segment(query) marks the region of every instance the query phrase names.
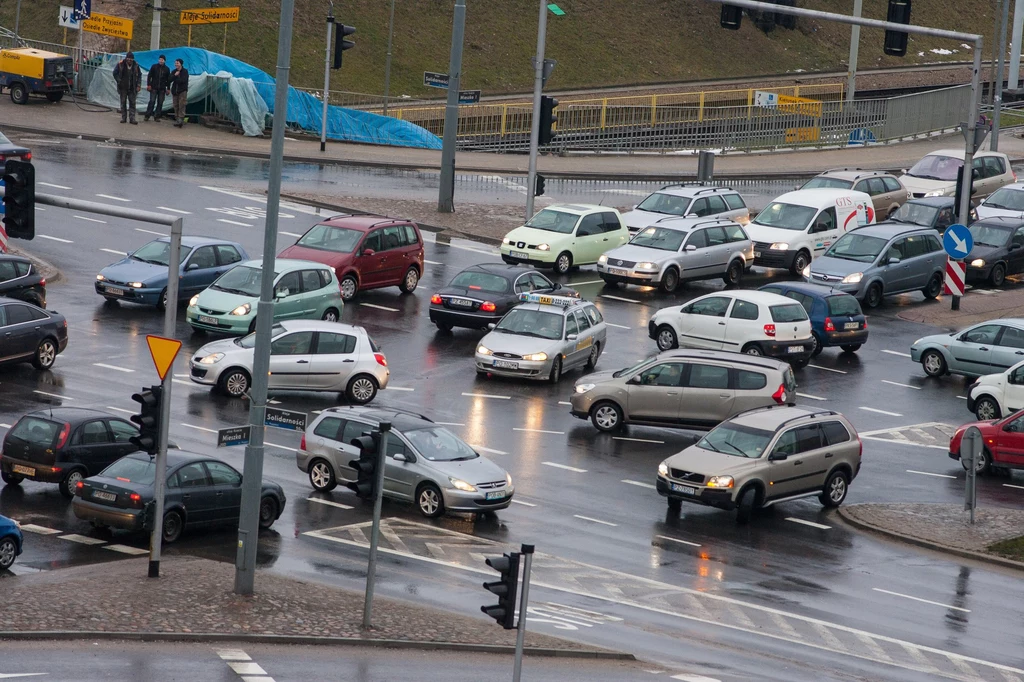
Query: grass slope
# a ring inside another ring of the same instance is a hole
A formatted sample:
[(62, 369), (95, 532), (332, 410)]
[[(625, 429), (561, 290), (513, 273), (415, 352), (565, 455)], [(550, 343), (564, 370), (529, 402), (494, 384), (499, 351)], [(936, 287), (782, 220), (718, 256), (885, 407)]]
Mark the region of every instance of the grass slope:
[[(547, 57), (559, 60), (547, 89), (560, 90), (594, 86), (689, 80), (789, 72), (845, 69), (850, 28), (802, 19), (795, 31), (778, 28), (766, 35), (745, 16), (740, 32), (719, 28), (719, 5), (699, 0), (557, 0), (567, 16), (548, 16)], [(535, 51), (537, 4), (534, 0), (468, 0), (462, 88), (483, 90), (484, 95), (528, 91), (533, 87), (530, 57)], [(422, 87), (422, 71), (447, 71), (454, 0), (397, 0), (391, 84), (392, 96), (437, 97), (441, 91)], [(345, 0), (336, 4), (337, 20), (356, 27), (355, 48), (346, 52), (343, 71), (332, 73), (332, 89), (371, 93), (382, 93), (387, 39), (389, 0)], [(274, 73), (280, 0), (220, 0), (220, 6), (240, 5), (241, 21), (228, 27), (227, 54)], [(296, 0), (292, 63), (292, 84), (313, 89), (322, 85), (327, 1)], [(959, 3), (936, 2), (914, 3), (914, 24), (985, 34), (985, 59), (991, 57), (994, 0), (965, 0)], [(970, 59), (970, 50), (951, 41), (911, 38), (906, 59), (884, 57), (882, 31), (862, 30), (859, 65), (866, 67)], [(60, 43), (64, 31), (57, 27), (58, 6), (71, 0), (31, 0), (22, 3), (21, 32), (27, 38)], [(136, 12), (134, 48), (148, 48), (152, 11), (140, 0), (94, 0), (94, 11), (113, 13)], [(186, 31), (174, 11), (163, 13), (162, 45), (185, 45)], [(192, 45), (220, 52), (223, 38), (223, 26), (194, 27)], [(850, 11), (853, 3), (824, 0), (799, 0), (799, 6), (832, 11)], [(0, 26), (13, 27), (15, 0), (0, 0)], [(884, 19), (886, 0), (865, 0), (864, 16)], [(164, 4), (178, 9), (207, 6), (206, 0), (164, 0)], [(948, 55), (932, 53), (932, 49), (955, 51)], [(73, 30), (68, 32), (70, 43), (76, 40)]]

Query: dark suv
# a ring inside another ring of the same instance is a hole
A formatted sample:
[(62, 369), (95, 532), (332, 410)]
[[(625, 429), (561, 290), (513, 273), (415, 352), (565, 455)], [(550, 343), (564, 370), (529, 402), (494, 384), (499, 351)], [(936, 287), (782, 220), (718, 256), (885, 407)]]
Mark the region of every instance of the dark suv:
[(31, 261), (23, 257), (4, 254), (0, 254), (0, 295), (34, 304), (41, 308), (46, 308), (46, 279), (37, 273)]
[(423, 241), (418, 226), (410, 221), (392, 219), (369, 215), (350, 215), (346, 214), (333, 217), (315, 225), (293, 245), (282, 251), (277, 257), (307, 260), (322, 263), (333, 268), (339, 281), (343, 300), (349, 302), (359, 290), (398, 286), (403, 293), (410, 293), (416, 289), (424, 268), (424, 252)]

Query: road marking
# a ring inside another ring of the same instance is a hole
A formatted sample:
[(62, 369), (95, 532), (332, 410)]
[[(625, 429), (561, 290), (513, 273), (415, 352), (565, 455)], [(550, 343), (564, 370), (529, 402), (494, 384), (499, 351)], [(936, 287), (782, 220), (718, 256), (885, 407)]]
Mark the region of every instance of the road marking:
[(912, 356), (908, 353), (901, 352), (885, 349), (881, 350), (882, 354), (883, 353), (909, 358)]
[(558, 404), (561, 405), (567, 405), (571, 406), (571, 402), (567, 401), (558, 401)]
[(679, 680), (682, 682), (722, 682), (717, 678), (713, 678), (701, 675), (693, 674), (678, 674), (671, 677), (671, 679)]
[(168, 207), (164, 206), (157, 206), (158, 209), (167, 211), (178, 214), (185, 215), (191, 215), (191, 212), (186, 211)]
[(642, 304), (642, 302), (637, 300), (624, 297), (614, 296), (616, 295), (601, 294), (600, 297), (629, 303), (638, 304)]
[(826, 401), (827, 399), (825, 398), (809, 394), (799, 392), (795, 392), (796, 395), (802, 397), (818, 401)]
[(217, 651), (218, 656), (223, 660), (249, 661), (252, 658), (242, 650), (230, 649), (221, 649)]
[(283, 231), (279, 231), (279, 235), (280, 234), (292, 237), (298, 238), (302, 236), (301, 234), (291, 232)]
[(921, 387), (905, 384), (887, 380), (881, 380), (882, 383), (904, 387), (916, 390), (922, 390)]
[(201, 386), (195, 384), (189, 381), (185, 381), (180, 379), (172, 379), (172, 382), (188, 386), (195, 388), (201, 388)]
[(313, 497), (308, 497), (307, 500), (309, 501), (331, 506), (346, 510), (354, 509), (352, 506), (324, 499)]
[(59, 537), (59, 539), (65, 540), (87, 545), (101, 545), (106, 544), (106, 541), (77, 534), (67, 534)]
[(613, 436), (612, 439), (617, 440), (635, 442), (639, 442), (657, 444), (664, 444), (664, 441), (658, 440), (637, 438), (629, 437)]
[(903, 415), (899, 413), (892, 412), (869, 407), (859, 406), (858, 409), (867, 411), (886, 415), (896, 417), (902, 417)]
[(113, 406), (106, 406), (106, 410), (107, 409), (128, 414), (133, 414), (136, 413), (132, 410), (127, 409)]
[(555, 435), (565, 435), (565, 432), (561, 431), (556, 431), (539, 429), (523, 428), (513, 427), (514, 431), (535, 433), (539, 433)]
[(149, 550), (120, 544), (112, 544), (104, 546), (105, 549), (129, 555), (138, 556), (149, 554)]
[(144, 233), (160, 236), (167, 236), (166, 233), (159, 232), (146, 229), (142, 228), (135, 228), (135, 230)]
[(478, 398), (501, 399), (506, 400), (510, 400), (512, 396), (505, 396), (490, 394), (477, 393), (473, 393), (463, 392), (462, 396)]
[(0, 423), (0, 428), (11, 428), (11, 424), (5, 423)]
[(102, 224), (107, 224), (107, 221), (100, 220), (78, 215), (73, 215), (73, 217), (86, 221), (91, 222)]
[(127, 373), (134, 373), (135, 370), (112, 365), (103, 363), (91, 363), (95, 366), (116, 371)]
[(189, 428), (206, 432), (213, 433), (218, 433), (217, 430), (185, 423), (182, 423), (179, 425)]
[(967, 400), (967, 396), (959, 396), (959, 395), (955, 397), (963, 400)]
[(53, 535), (62, 533), (63, 531), (58, 530), (34, 524), (21, 524), (21, 530), (23, 531), (30, 532), (42, 535)]
[(949, 609), (960, 611), (966, 613), (971, 613), (970, 609), (959, 607), (925, 599), (891, 591), (879, 588), (872, 588), (874, 591), (889, 595), (901, 597), (919, 602), (942, 607)]
[(557, 463), (543, 461), (542, 464), (549, 466), (566, 470), (571, 471), (577, 473), (586, 473), (587, 470)]
[(668, 536), (660, 535), (656, 535), (656, 539), (657, 538), (674, 542), (690, 546), (697, 547), (701, 547), (701, 544), (679, 539)]
[(813, 522), (801, 519), (794, 517), (786, 517), (785, 520), (796, 523), (812, 527), (819, 529), (826, 530), (831, 529), (831, 526), (826, 525)]
[(529, 507), (535, 507), (538, 505), (531, 503), (525, 502), (517, 499), (513, 499), (512, 502), (513, 503)]
[(948, 446), (943, 446), (918, 443), (905, 440), (892, 439), (860, 434), (860, 437), (863, 439), (894, 444), (943, 450), (944, 451), (948, 451)]
[(809, 367), (826, 371), (842, 374), (847, 374), (846, 371), (825, 367), (813, 364), (808, 364), (807, 367)]
[(126, 256), (127, 252), (111, 249), (101, 248), (98, 250), (120, 256)]
[(616, 324), (611, 323), (607, 321), (605, 321), (606, 326), (622, 329), (628, 330), (632, 329), (632, 327)]
[(592, 281), (574, 282), (567, 283), (571, 286), (579, 286), (595, 284), (603, 284), (605, 280), (590, 280)]
[(407, 392), (411, 392), (415, 391), (415, 388), (407, 387), (394, 386), (389, 384), (386, 390), (402, 391)]
[(274, 447), (293, 452), (298, 451), (294, 448), (273, 443), (265, 442), (266, 446)]
[(435, 261), (424, 259), (424, 263), (426, 264), (437, 265), (444, 265), (442, 264), (444, 263)]
[(61, 185), (45, 182), (37, 182), (38, 185), (50, 187), (58, 189), (67, 190), (72, 190), (73, 188)]
[(461, 427), (465, 426), (465, 423), (443, 422), (434, 422), (435, 424), (447, 426), (454, 426)]
[(267, 674), (265, 670), (256, 663), (252, 662), (232, 661), (227, 661), (227, 663), (232, 670), (237, 674), (241, 676), (254, 676), (252, 675), (264, 676)]
[(400, 312), (400, 310), (395, 308), (364, 302), (359, 304), (362, 306), (392, 312)]
[(575, 518), (600, 524), (613, 527), (617, 527), (618, 524), (613, 523), (581, 515), (575, 514), (574, 517)]
[(126, 203), (130, 203), (132, 200), (130, 199), (112, 195), (104, 194), (97, 194), (94, 196), (107, 199)]
[(1007, 487), (1024, 490), (1024, 486), (1015, 485), (1011, 484), (1003, 484), (1004, 487)]
[(956, 476), (916, 470), (906, 470), (907, 473), (917, 474), (922, 475), (934, 477), (938, 477), (950, 479), (956, 479)]
[(62, 395), (39, 390), (32, 391), (37, 394), (45, 395), (51, 397), (67, 400), (74, 400), (74, 398), (67, 397)]
[(476, 445), (474, 446), (470, 446), (478, 450), (485, 452), (489, 454), (502, 455), (506, 455), (510, 453), (499, 450), (492, 449), (482, 446)]
[(37, 237), (53, 241), (69, 244), (74, 243), (72, 240), (69, 240), (42, 234), (36, 234)]
[(627, 484), (635, 486), (640, 487), (651, 489), (656, 489), (656, 485), (648, 483), (629, 479), (622, 479), (621, 482)]
[(239, 221), (235, 221), (228, 219), (217, 219), (218, 222), (239, 226), (248, 227), (253, 227), (253, 225), (248, 223), (244, 223)]

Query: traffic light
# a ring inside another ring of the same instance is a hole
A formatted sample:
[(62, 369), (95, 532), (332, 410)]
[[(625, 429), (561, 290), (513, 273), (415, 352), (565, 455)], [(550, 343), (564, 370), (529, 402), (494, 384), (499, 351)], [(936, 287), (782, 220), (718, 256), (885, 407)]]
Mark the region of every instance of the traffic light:
[(3, 201), (5, 211), (4, 220), (6, 231), (9, 237), (30, 240), (34, 238), (34, 205), (35, 201), (34, 184), (34, 166), (29, 162), (11, 159), (5, 162), (2, 179), (5, 186), (5, 194)]
[(340, 69), (342, 66), (343, 52), (355, 47), (355, 42), (346, 39), (346, 36), (353, 35), (357, 28), (338, 23), (340, 24), (335, 24), (336, 30), (333, 69)]
[(734, 5), (722, 4), (720, 23), (721, 27), (732, 30), (739, 30), (742, 19), (742, 8)]
[[(907, 49), (909, 35), (905, 32), (886, 30), (884, 41), (884, 53), (893, 56), (905, 56)], [(910, 24), (911, 0), (889, 0), (887, 18), (887, 22)]]
[(376, 488), (378, 479), (377, 467), (381, 465), (381, 448), (382, 438), (379, 430), (376, 429), (353, 439), (350, 444), (360, 449), (359, 459), (350, 461), (349, 466), (357, 472), (357, 480), (345, 484), (348, 488), (354, 491), (359, 498), (371, 500), (375, 499), (378, 492)]
[(493, 582), (483, 582), (483, 587), (498, 597), (498, 605), (481, 606), (481, 611), (493, 618), (505, 629), (515, 629), (515, 605), (518, 583), (520, 553), (515, 552), (504, 554), (500, 557), (490, 557), (486, 559), (486, 564), (500, 573), (500, 580)]
[(536, 175), (535, 196), (540, 196), (544, 195), (545, 191), (546, 178), (542, 174), (537, 173)]
[(542, 96), (540, 106), (539, 144), (542, 145), (550, 143), (554, 137), (554, 133), (553, 129), (558, 119), (554, 114), (554, 110), (558, 105), (558, 100), (554, 98), (546, 96)]
[(157, 453), (159, 446), (159, 439), (161, 418), (162, 386), (156, 385), (132, 395), (132, 400), (141, 404), (140, 414), (131, 415), (130, 420), (139, 426), (140, 435), (129, 438), (130, 442), (140, 450), (152, 455)]

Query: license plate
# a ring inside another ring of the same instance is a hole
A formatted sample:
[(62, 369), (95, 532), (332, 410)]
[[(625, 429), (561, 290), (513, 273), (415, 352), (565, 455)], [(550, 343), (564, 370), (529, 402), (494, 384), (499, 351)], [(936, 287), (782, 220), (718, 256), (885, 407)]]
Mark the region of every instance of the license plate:
[(487, 492), (485, 498), (486, 500), (490, 500), (503, 499), (506, 495), (505, 491), (495, 491), (491, 492)]
[(847, 322), (849, 323), (845, 323), (844, 328), (846, 330), (856, 330), (859, 328), (860, 324), (857, 322)]
[(516, 258), (529, 259), (529, 255), (527, 252), (517, 251), (510, 251), (510, 256)]
[(458, 298), (449, 298), (449, 304), (455, 306), (471, 308), (474, 302), (468, 299)]
[(679, 485), (679, 484), (672, 483), (671, 486), (672, 491), (677, 492), (684, 494), (691, 495), (696, 495), (697, 491), (695, 487)]
[(755, 251), (754, 253), (754, 257), (756, 258), (760, 258), (762, 254), (760, 251)]
[(608, 268), (609, 272), (614, 275), (626, 276), (630, 274), (628, 270), (616, 268)]
[(218, 320), (214, 317), (199, 315), (198, 318), (199, 322), (214, 325), (218, 324)]
[(790, 353), (800, 353), (804, 351), (804, 347), (802, 346), (788, 346), (787, 348), (787, 352)]
[(96, 499), (112, 502), (116, 501), (117, 496), (113, 493), (98, 491), (94, 491), (92, 496)]
[(37, 471), (34, 468), (17, 465), (13, 465), (12, 469), (13, 473), (20, 474), (27, 476), (34, 477)]
[(510, 369), (515, 370), (519, 369), (519, 363), (515, 362), (500, 360), (495, 360), (493, 365), (495, 368)]
[(119, 296), (124, 296), (127, 290), (120, 288), (107, 286), (105, 289), (105, 293), (112, 295)]

